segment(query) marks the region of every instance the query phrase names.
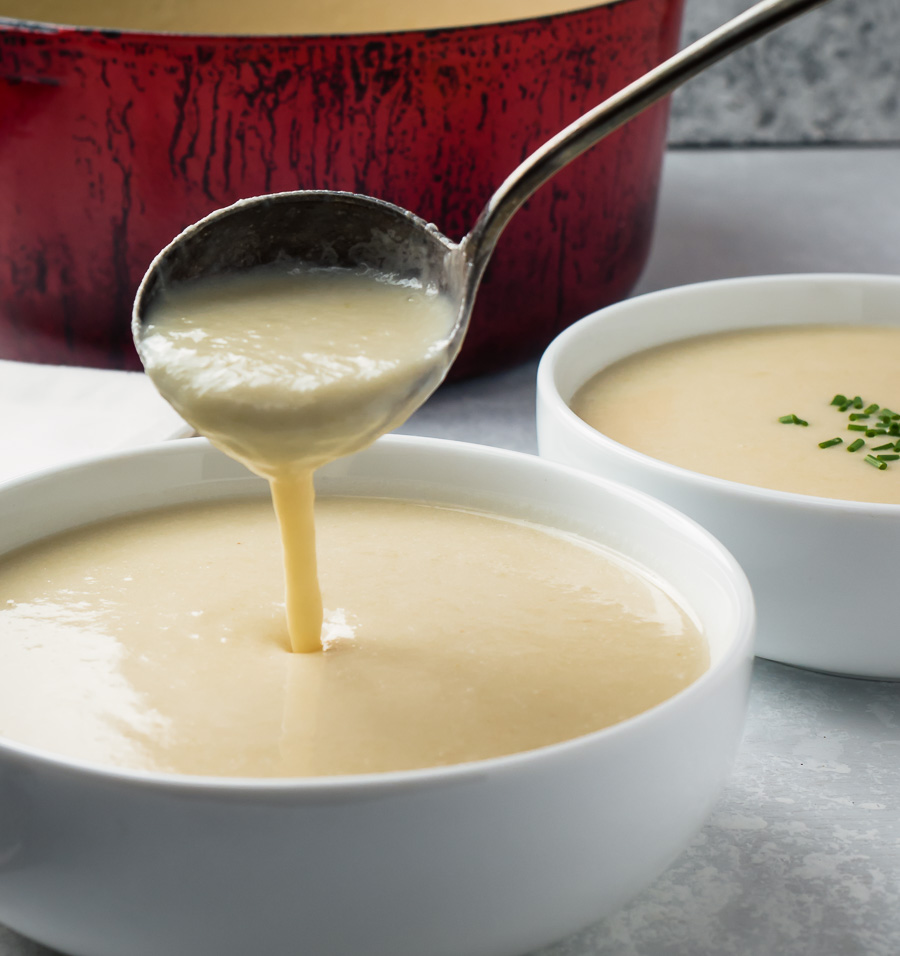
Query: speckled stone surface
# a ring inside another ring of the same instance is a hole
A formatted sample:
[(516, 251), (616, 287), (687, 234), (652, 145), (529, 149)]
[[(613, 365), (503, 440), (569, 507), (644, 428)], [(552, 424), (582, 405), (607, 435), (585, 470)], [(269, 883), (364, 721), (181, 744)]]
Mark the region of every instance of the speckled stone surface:
[[(900, 4), (895, 0), (833, 0), (824, 7), (811, 12), (730, 57), (693, 80), (673, 96), (669, 142), (679, 144), (715, 143), (900, 142)], [(687, 0), (683, 41), (693, 40), (750, 6), (750, 0)]]
[(540, 956), (840, 956), (896, 956), (900, 944), (900, 685), (827, 677), (763, 661), (756, 662), (747, 731), (731, 783), (710, 821), (688, 850), (653, 888), (617, 915), (559, 945), (544, 950)]
[[(533, 956), (896, 956), (900, 951), (900, 685), (823, 676), (764, 661), (756, 663), (745, 738), (731, 778), (708, 824), (676, 862), (656, 883), (619, 913)], [(665, 164), (656, 241), (639, 292), (715, 277), (797, 271), (900, 272), (900, 149), (818, 149), (670, 151)], [(534, 453), (534, 362), (495, 376), (443, 387), (402, 430), (409, 433), (487, 443)], [(0, 956), (47, 956), (51, 952), (0, 927)]]

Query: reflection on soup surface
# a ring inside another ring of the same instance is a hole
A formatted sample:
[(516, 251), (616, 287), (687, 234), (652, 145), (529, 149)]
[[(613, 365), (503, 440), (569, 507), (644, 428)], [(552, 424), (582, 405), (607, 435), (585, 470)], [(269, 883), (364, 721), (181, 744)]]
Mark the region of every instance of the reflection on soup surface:
[(291, 654), (284, 616), (281, 558), (276, 523), (268, 500), (249, 499), (181, 506), (88, 526), (34, 545), (0, 560), (0, 736), (62, 755), (125, 768), (225, 776), (297, 776), (377, 772), (450, 764), (527, 750), (590, 732), (639, 713), (678, 692), (708, 668), (708, 646), (690, 616), (657, 580), (616, 554), (523, 521), (401, 501), (325, 497), (316, 505), (324, 611), (323, 652)]

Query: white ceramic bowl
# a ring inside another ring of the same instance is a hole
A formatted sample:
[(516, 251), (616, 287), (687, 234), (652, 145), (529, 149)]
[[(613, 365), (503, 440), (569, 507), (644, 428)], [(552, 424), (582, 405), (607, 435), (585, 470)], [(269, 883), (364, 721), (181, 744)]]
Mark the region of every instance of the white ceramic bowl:
[[(324, 779), (267, 781), (196, 778), (110, 770), (64, 760), (0, 740), (0, 921), (48, 945), (79, 956), (244, 956), (248, 953), (305, 953), (311, 956), (511, 956), (548, 943), (613, 910), (650, 882), (678, 855), (702, 823), (727, 775), (741, 735), (752, 654), (753, 605), (747, 581), (730, 555), (708, 533), (669, 507), (640, 494), (531, 456), (435, 440), (389, 437), (357, 456), (334, 463), (321, 474), (320, 490), (454, 503), (527, 517), (609, 544), (665, 578), (697, 616), (710, 642), (712, 667), (696, 682), (652, 710), (600, 732), (532, 752), (434, 770)], [(169, 503), (267, 493), (264, 484), (198, 438), (93, 461), (0, 488), (3, 551), (77, 524)]]
[(900, 278), (857, 275), (790, 275), (717, 281), (681, 287), (637, 297), (599, 311), (566, 330), (547, 349), (538, 370), (537, 426), (540, 455), (639, 488), (675, 506), (705, 526), (729, 548), (749, 576), (758, 610), (757, 654), (777, 661), (843, 675), (900, 680), (900, 624), (893, 601), (900, 559), (900, 505), (851, 502), (768, 490), (699, 474), (652, 458), (611, 440), (585, 423), (568, 406), (576, 390), (602, 368), (638, 351), (693, 335), (758, 326), (809, 323), (899, 325), (900, 321)]

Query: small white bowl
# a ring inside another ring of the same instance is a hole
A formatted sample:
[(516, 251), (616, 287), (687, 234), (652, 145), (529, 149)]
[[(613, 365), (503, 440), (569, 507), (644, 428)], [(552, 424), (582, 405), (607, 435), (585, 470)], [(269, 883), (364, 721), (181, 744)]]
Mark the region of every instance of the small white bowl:
[(900, 325), (900, 278), (862, 275), (789, 275), (725, 280), (686, 286), (637, 297), (596, 312), (567, 329), (549, 346), (538, 368), (537, 426), (540, 455), (641, 489), (675, 506), (705, 526), (731, 550), (750, 578), (758, 612), (757, 654), (766, 658), (837, 675), (900, 680), (900, 623), (893, 600), (900, 563), (900, 505), (853, 502), (769, 490), (703, 475), (651, 458), (606, 437), (581, 420), (568, 406), (576, 391), (601, 369), (639, 351), (698, 334), (762, 326), (809, 323)]
[[(322, 471), (319, 491), (412, 498), (525, 516), (612, 546), (665, 578), (698, 618), (712, 650), (710, 670), (676, 696), (619, 725), (550, 747), (487, 761), (421, 771), (307, 780), (240, 780), (115, 771), (60, 758), (0, 740), (0, 923), (75, 956), (235, 955), (300, 952), (322, 956), (512, 956), (549, 943), (613, 910), (650, 883), (682, 850), (705, 819), (729, 771), (741, 735), (752, 656), (753, 606), (748, 584), (736, 562), (706, 531), (672, 509), (641, 494), (531, 456), (435, 440), (392, 438)], [(200, 440), (185, 440), (52, 472), (0, 488), (4, 551), (78, 524), (164, 504), (266, 493), (265, 484)]]

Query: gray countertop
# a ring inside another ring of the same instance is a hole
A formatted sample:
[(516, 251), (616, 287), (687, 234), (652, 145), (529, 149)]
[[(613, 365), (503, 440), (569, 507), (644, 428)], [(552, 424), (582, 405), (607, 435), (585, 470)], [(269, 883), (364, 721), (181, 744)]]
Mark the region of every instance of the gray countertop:
[[(710, 820), (689, 848), (657, 882), (624, 910), (541, 952), (540, 956), (896, 956), (900, 951), (900, 684), (835, 678), (758, 660), (755, 669), (746, 733), (733, 775)], [(672, 151), (667, 155), (654, 248), (637, 292), (726, 276), (809, 271), (900, 273), (900, 149), (814, 149)], [(533, 410), (536, 361), (498, 375), (444, 387), (402, 428), (404, 432), (488, 443), (533, 453), (536, 447)], [(0, 956), (43, 956), (50, 952), (0, 927)]]

